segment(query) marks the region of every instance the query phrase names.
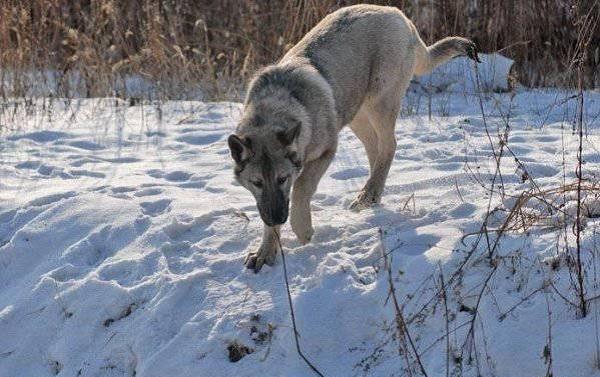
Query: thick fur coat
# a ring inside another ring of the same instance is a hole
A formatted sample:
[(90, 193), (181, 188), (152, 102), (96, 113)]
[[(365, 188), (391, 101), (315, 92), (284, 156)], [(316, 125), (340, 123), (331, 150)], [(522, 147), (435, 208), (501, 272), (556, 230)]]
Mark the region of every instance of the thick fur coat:
[(235, 133), (228, 140), (235, 166), (234, 171), (237, 180), (254, 195), (262, 219), (265, 224), (262, 245), (246, 257), (246, 266), (257, 271), (265, 264), (274, 263), (279, 246), (279, 227), (288, 219), (288, 209), (292, 229), (302, 243), (310, 242), (313, 232), (309, 202), (335, 154), (339, 131), (348, 125), (364, 145), (370, 163), (370, 175), (364, 187), (349, 208), (359, 210), (379, 203), (396, 148), (395, 125), (403, 97), (413, 75), (424, 74), (455, 56), (466, 55), (477, 61), (475, 45), (470, 40), (459, 37), (446, 38), (428, 47), (423, 42), (411, 21), (398, 8), (369, 5), (357, 5), (341, 9), (327, 16), (318, 24), (277, 63), (260, 71), (250, 83), (245, 104), (244, 113)]

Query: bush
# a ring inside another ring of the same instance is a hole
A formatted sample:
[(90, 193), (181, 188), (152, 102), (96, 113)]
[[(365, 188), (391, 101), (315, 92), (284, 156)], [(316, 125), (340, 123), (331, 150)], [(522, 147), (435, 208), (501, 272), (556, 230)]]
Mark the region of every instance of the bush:
[[(0, 10), (0, 40), (3, 47), (0, 51), (0, 93), (3, 97), (32, 95), (32, 90), (43, 83), (52, 88), (51, 95), (60, 97), (83, 96), (110, 96), (131, 97), (141, 82), (151, 86), (153, 95), (162, 98), (197, 98), (200, 87), (204, 94), (213, 99), (236, 98), (243, 82), (257, 67), (275, 61), (325, 15), (339, 7), (360, 2), (355, 0), (142, 0), (120, 1), (113, 0), (81, 1), (57, 0), (8, 0)], [(487, 52), (500, 50), (517, 61), (519, 81), (531, 86), (568, 85), (571, 81), (565, 74), (573, 56), (578, 35), (574, 22), (591, 9), (595, 0), (582, 0), (573, 5), (567, 0), (520, 0), (498, 1), (458, 0), (381, 0), (372, 3), (398, 6), (414, 21), (424, 40), (430, 43), (444, 36), (455, 34), (471, 37)], [(585, 64), (585, 86), (592, 87), (599, 85), (600, 30), (596, 30)]]

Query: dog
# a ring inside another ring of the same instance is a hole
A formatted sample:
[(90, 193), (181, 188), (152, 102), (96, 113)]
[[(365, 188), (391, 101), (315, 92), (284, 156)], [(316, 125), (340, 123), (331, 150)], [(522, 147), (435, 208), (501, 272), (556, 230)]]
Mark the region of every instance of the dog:
[(319, 182), (335, 155), (339, 131), (347, 124), (365, 147), (370, 167), (370, 175), (364, 187), (350, 206), (353, 211), (379, 204), (396, 148), (395, 125), (403, 98), (413, 76), (427, 73), (437, 66), (456, 56), (467, 56), (478, 62), (476, 45), (468, 39), (460, 37), (447, 37), (428, 47), (424, 44), (412, 22), (397, 8), (372, 5), (356, 5), (339, 9), (325, 17), (276, 63), (261, 70), (250, 82), (245, 100), (243, 114), (234, 134), (228, 136), (228, 144), (234, 163), (234, 178), (254, 196), (264, 227), (262, 242), (258, 250), (250, 252), (245, 260), (245, 266), (258, 272), (264, 264), (273, 265), (279, 250), (279, 229), (286, 221), (289, 213), (291, 228), (301, 243), (309, 243), (313, 234), (310, 204)]

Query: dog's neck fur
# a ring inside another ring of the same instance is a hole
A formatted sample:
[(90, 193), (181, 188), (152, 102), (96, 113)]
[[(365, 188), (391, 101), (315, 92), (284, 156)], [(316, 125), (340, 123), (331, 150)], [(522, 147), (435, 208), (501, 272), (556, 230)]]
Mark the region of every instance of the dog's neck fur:
[(259, 137), (268, 137), (262, 133), (272, 131), (273, 127), (261, 127), (261, 123), (283, 128), (291, 126), (295, 120), (301, 122), (301, 131), (293, 147), (301, 161), (314, 158), (311, 154), (310, 145), (314, 142), (313, 138), (319, 136), (313, 134), (313, 130), (337, 128), (336, 122), (335, 105), (331, 87), (319, 72), (307, 60), (301, 62), (297, 59), (285, 61), (265, 68), (251, 81), (245, 102), (244, 117), (238, 128), (238, 132), (244, 134), (252, 134)]

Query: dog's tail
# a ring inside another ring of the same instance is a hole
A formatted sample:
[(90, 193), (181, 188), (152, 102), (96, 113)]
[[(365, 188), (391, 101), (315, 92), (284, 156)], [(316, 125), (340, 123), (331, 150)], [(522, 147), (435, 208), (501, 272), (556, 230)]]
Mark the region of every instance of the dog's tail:
[(477, 48), (474, 42), (468, 39), (461, 37), (446, 37), (427, 47), (418, 34), (415, 29), (416, 42), (415, 43), (416, 60), (414, 68), (414, 74), (419, 75), (427, 74), (436, 67), (457, 56), (467, 56), (476, 62), (480, 62), (477, 53)]

